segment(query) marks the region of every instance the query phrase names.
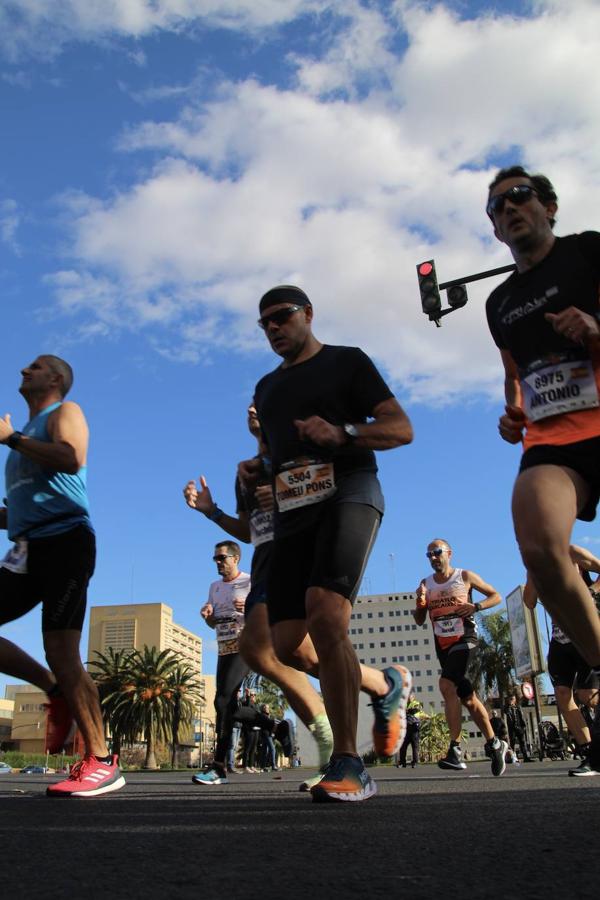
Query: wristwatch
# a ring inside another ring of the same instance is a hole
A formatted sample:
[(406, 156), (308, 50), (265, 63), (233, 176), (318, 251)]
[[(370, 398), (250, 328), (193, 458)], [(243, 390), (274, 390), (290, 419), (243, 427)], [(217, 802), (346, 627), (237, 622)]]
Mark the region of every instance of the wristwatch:
[(359, 437), (359, 434), (357, 428), (354, 424), (346, 423), (342, 426), (345, 433), (349, 440), (352, 441)]
[(18, 431), (14, 431), (8, 438), (6, 442), (9, 448), (13, 450), (17, 449), (21, 439), (23, 436), (22, 432)]
[(473, 604), (476, 613), (480, 613), (481, 611), (481, 604), (478, 602), (477, 602)]

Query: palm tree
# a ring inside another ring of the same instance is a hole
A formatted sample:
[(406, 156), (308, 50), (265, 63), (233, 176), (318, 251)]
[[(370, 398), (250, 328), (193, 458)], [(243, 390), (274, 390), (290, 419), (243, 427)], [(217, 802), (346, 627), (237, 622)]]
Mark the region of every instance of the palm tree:
[(120, 723), (117, 711), (120, 706), (123, 695), (132, 690), (129, 665), (130, 650), (115, 650), (110, 646), (105, 653), (96, 652), (96, 659), (87, 664), (94, 667), (98, 671), (89, 671), (98, 688), (103, 716), (108, 734), (110, 735), (112, 752), (119, 755), (121, 751), (122, 733), (120, 729)]
[(167, 676), (166, 687), (162, 695), (172, 703), (171, 720), (171, 767), (175, 769), (176, 761), (176, 753), (179, 742), (179, 731), (181, 726), (189, 726), (193, 721), (197, 706), (205, 700), (194, 670), (191, 665), (178, 660), (174, 667)]
[(481, 631), (469, 674), (474, 683), (485, 696), (493, 690), (497, 691), (500, 701), (501, 708), (504, 708), (505, 699), (515, 690), (515, 683), (513, 675), (514, 663), (509, 622), (505, 615), (501, 612), (496, 612), (483, 617), (480, 627)]
[(420, 719), (420, 750), (423, 760), (430, 762), (435, 761), (442, 757), (446, 751), (449, 743), (449, 732), (448, 727), (444, 713), (432, 713), (430, 715), (424, 714)]
[(131, 651), (128, 657), (127, 684), (116, 701), (114, 716), (120, 733), (124, 739), (134, 742), (142, 734), (146, 744), (146, 755), (144, 768), (157, 769), (155, 748), (157, 739), (163, 738), (167, 741), (171, 734), (173, 715), (172, 693), (169, 689), (169, 678), (180, 660), (177, 654), (171, 649), (160, 651), (155, 647), (149, 647), (145, 645), (143, 649)]

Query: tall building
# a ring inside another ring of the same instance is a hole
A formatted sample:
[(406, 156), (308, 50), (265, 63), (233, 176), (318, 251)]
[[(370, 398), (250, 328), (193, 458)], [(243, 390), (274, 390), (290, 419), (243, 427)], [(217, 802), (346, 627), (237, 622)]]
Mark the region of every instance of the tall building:
[(92, 662), (96, 657), (96, 652), (105, 653), (110, 647), (115, 650), (138, 649), (155, 646), (158, 650), (171, 649), (180, 654), (199, 674), (202, 670), (202, 638), (173, 622), (173, 610), (168, 605), (161, 603), (98, 606), (91, 607), (88, 646), (88, 662)]
[(96, 657), (96, 652), (106, 653), (109, 648), (116, 650), (141, 649), (145, 646), (155, 647), (159, 650), (171, 649), (179, 654), (183, 660), (189, 663), (198, 675), (198, 681), (205, 699), (198, 707), (192, 729), (183, 731), (181, 737), (182, 743), (186, 743), (202, 732), (206, 735), (215, 724), (214, 697), (214, 676), (202, 676), (202, 638), (174, 622), (172, 608), (162, 603), (91, 606), (87, 662), (92, 662)]

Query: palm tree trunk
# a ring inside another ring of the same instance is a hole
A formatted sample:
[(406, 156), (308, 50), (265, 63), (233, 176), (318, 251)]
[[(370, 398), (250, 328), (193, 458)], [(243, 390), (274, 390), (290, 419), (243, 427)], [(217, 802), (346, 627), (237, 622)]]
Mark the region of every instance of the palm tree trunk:
[(144, 769), (156, 769), (158, 768), (156, 760), (153, 735), (152, 730), (152, 722), (151, 717), (149, 714), (146, 719), (145, 736), (147, 748), (146, 753), (146, 757), (144, 765)]

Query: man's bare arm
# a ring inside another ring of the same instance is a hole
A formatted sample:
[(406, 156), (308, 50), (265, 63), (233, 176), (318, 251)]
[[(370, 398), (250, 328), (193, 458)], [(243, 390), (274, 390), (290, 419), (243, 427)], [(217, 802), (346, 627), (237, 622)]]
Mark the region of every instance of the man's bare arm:
[[(463, 570), (463, 580), (468, 588), (473, 589), (484, 595), (485, 599), (477, 602), (480, 610), (490, 609), (500, 604), (502, 599), (500, 594), (494, 587), (487, 583), (478, 575), (472, 571)], [(474, 604), (467, 604), (467, 607), (473, 607), (474, 612)]]
[[(75, 403), (67, 401), (50, 414), (48, 421), (48, 432), (51, 438), (50, 442), (37, 440), (24, 435), (18, 443), (17, 451), (47, 469), (75, 475), (86, 462), (89, 434), (87, 423), (80, 407)], [(11, 426), (7, 434), (6, 427), (2, 432), (4, 444), (14, 431)]]
[(347, 423), (356, 426), (357, 437), (350, 439), (342, 426), (333, 424), (316, 415), (303, 420), (294, 420), (300, 437), (321, 446), (334, 448), (343, 446), (351, 440), (356, 446), (377, 450), (387, 450), (411, 443), (413, 439), (413, 430), (409, 418), (396, 399), (392, 397), (378, 404), (372, 412), (373, 421), (365, 423)]

